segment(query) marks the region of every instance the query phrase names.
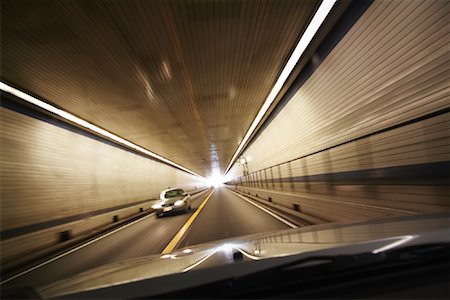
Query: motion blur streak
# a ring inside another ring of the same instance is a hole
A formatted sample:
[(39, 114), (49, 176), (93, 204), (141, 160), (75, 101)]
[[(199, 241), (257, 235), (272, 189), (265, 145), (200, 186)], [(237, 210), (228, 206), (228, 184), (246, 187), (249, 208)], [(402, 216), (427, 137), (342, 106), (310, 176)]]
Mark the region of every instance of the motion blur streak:
[(263, 117), (267, 111), (295, 66), (305, 50), (336, 2), (336, 0), (324, 0), (317, 11), (295, 48), (295, 49), (287, 62), (264, 104), (261, 108), (233, 156), (225, 172), (227, 174), (240, 152)]

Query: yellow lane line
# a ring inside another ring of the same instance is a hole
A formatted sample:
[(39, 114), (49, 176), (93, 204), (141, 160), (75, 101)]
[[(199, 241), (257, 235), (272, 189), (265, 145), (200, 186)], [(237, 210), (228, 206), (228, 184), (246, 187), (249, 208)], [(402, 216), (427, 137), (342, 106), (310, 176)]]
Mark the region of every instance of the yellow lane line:
[(200, 206), (183, 226), (180, 230), (169, 243), (162, 252), (162, 254), (166, 254), (172, 252), (175, 247), (179, 242), (190, 226), (203, 208), (206, 204), (209, 199), (214, 192), (216, 190), (213, 190), (206, 198)]

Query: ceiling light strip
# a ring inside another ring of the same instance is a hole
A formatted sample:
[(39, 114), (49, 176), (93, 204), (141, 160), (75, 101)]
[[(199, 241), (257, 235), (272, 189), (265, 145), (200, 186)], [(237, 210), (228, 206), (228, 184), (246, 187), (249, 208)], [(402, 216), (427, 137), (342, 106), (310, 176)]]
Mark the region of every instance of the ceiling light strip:
[(227, 174), (242, 149), (271, 105), (297, 63), (325, 19), (331, 10), (337, 0), (323, 0), (310, 23), (299, 41), (271, 91), (265, 102), (252, 123), (232, 158), (224, 174)]
[(9, 93), (21, 99), (59, 116), (66, 120), (74, 123), (92, 131), (100, 135), (132, 149), (156, 159), (160, 161), (180, 169), (191, 174), (199, 177), (205, 179), (204, 177), (178, 164), (163, 157), (124, 139), (108, 131), (96, 126), (63, 110), (51, 105), (36, 98), (12, 87), (0, 81), (0, 89), (5, 92)]

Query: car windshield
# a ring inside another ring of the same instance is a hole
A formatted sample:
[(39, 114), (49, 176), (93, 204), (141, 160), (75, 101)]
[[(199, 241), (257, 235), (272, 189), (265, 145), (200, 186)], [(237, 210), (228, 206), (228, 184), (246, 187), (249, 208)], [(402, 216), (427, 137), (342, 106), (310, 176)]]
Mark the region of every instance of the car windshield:
[(175, 190), (171, 190), (166, 192), (164, 196), (164, 198), (170, 198), (182, 196), (184, 193), (185, 192), (181, 189), (177, 189)]

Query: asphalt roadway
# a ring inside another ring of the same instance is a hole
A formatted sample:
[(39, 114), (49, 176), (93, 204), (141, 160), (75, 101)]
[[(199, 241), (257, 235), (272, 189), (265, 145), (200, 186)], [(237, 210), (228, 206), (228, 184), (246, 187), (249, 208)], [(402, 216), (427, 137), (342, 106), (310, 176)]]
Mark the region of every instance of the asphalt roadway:
[(226, 188), (222, 187), (206, 193), (193, 201), (191, 210), (183, 214), (170, 215), (157, 218), (153, 213), (147, 216), (82, 245), (58, 257), (48, 261), (38, 267), (2, 284), (1, 289), (27, 286), (38, 287), (71, 276), (95, 267), (126, 259), (168, 252), (177, 249), (199, 244), (246, 235), (290, 228), (290, 227), (263, 210), (237, 196)]

